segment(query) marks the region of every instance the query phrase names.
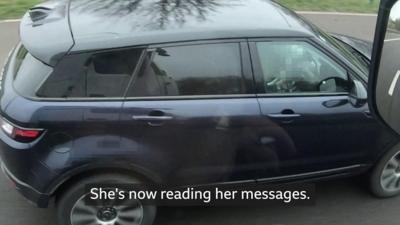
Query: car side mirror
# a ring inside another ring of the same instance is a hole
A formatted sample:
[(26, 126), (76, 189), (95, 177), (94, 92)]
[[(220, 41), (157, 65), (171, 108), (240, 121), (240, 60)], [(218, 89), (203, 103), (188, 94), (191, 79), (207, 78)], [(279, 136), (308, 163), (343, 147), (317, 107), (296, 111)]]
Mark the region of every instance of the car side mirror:
[(400, 72), (400, 0), (381, 0), (377, 23), (374, 42), (368, 88), (369, 94), (369, 105), (371, 112), (376, 118), (395, 131), (400, 135), (400, 86), (399, 82)]
[(353, 80), (352, 86), (350, 92), (350, 103), (356, 107), (361, 107), (365, 105), (367, 103), (368, 99), (368, 94), (366, 89), (363, 84), (359, 81), (357, 80)]

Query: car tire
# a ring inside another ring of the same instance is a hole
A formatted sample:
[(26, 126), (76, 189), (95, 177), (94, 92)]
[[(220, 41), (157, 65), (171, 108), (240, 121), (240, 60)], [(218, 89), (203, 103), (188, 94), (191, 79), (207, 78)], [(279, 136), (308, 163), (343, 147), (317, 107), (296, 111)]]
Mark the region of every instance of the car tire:
[(383, 198), (387, 198), (396, 196), (400, 194), (400, 143), (390, 150), (380, 159), (371, 172), (370, 177), (370, 188), (373, 194), (378, 197)]
[[(85, 193), (86, 185), (91, 184), (127, 184), (142, 183), (140, 180), (126, 175), (116, 174), (103, 174), (89, 177), (78, 182), (68, 188), (57, 200), (57, 225), (79, 225), (83, 224), (88, 225), (93, 224), (107, 224), (114, 225), (112, 224), (129, 225), (152, 225), (156, 215), (156, 206), (141, 205), (138, 201), (138, 206), (134, 207), (124, 206), (116, 206), (114, 209), (106, 206), (94, 207), (83, 205), (83, 197), (88, 193)], [(105, 221), (103, 217), (99, 217), (99, 213), (108, 216)], [(109, 216), (111, 211), (113, 215)], [(105, 212), (109, 214), (104, 214)]]

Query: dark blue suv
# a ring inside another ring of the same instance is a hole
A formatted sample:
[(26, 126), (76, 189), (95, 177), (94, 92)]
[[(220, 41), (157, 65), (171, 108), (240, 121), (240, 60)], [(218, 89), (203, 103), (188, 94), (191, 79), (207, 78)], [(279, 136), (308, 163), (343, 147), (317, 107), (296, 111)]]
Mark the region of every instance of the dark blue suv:
[(388, 197), (400, 194), (400, 149), (398, 137), (385, 129), (370, 114), (367, 104), (368, 58), (355, 48), (330, 36), (279, 4), (265, 0), (230, 1), (166, 1), (152, 0), (140, 1), (62, 0), (47, 2), (31, 9), (23, 18), (20, 29), (21, 43), (11, 53), (3, 72), (0, 106), (1, 113), (0, 148), (3, 170), (23, 195), (40, 207), (46, 207), (53, 198), (58, 208), (58, 221), (60, 225), (106, 224), (110, 225), (151, 224), (155, 215), (155, 207), (138, 204), (134, 207), (93, 207), (83, 204), (86, 183), (169, 183), (191, 185), (233, 182), (243, 183), (262, 182), (268, 183), (311, 180), (369, 173), (371, 190), (379, 197)]

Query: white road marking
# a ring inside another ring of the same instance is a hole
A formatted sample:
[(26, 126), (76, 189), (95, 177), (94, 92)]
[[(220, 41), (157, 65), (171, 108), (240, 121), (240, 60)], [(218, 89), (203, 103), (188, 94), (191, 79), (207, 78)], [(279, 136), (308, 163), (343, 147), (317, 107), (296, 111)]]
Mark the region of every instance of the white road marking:
[(8, 20), (1, 20), (0, 23), (14, 23), (22, 21), (19, 19), (10, 19)]
[(393, 80), (389, 89), (388, 95), (389, 93), (390, 97), (391, 95), (392, 97), (396, 86), (398, 82), (398, 80), (400, 76), (400, 69), (395, 76)]
[(393, 39), (389, 39), (383, 41), (385, 42), (389, 42), (396, 41), (400, 41), (400, 38), (395, 38)]

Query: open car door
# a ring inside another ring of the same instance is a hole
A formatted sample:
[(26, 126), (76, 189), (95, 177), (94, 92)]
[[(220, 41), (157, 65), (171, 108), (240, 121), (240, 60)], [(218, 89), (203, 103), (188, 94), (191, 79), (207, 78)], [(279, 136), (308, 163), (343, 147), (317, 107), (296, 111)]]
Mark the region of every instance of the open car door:
[(375, 35), (372, 57), (372, 61), (369, 82), (369, 104), (373, 114), (379, 120), (399, 134), (400, 134), (400, 0), (381, 0)]

